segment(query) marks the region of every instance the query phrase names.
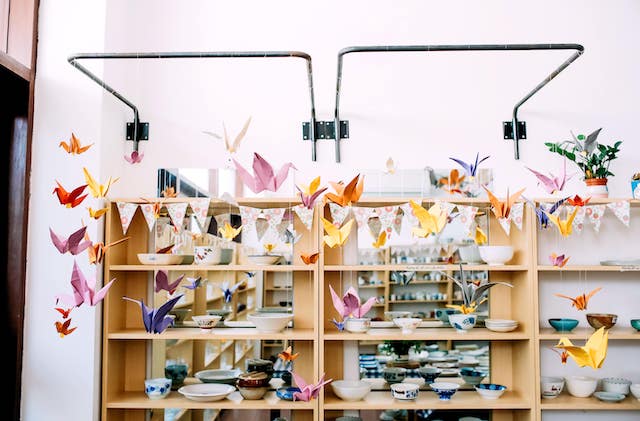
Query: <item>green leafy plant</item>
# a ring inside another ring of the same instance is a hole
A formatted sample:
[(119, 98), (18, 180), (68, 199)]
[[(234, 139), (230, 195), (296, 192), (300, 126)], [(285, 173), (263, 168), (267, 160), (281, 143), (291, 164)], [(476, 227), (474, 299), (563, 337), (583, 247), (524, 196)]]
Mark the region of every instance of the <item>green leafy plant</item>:
[(583, 173), (584, 179), (607, 178), (614, 175), (609, 169), (611, 162), (616, 159), (622, 143), (622, 141), (615, 142), (612, 146), (597, 143), (597, 137), (602, 129), (600, 128), (587, 136), (580, 134), (576, 136), (572, 134), (573, 140), (556, 143), (545, 143), (549, 150), (558, 154), (575, 163)]

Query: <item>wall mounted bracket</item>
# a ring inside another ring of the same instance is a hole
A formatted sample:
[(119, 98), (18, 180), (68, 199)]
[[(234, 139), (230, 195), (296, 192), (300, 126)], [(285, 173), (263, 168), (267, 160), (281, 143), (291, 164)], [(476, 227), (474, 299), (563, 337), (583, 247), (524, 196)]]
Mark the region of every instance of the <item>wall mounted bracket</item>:
[[(557, 50), (574, 50), (574, 53), (517, 103), (513, 109), (511, 121), (503, 124), (504, 139), (513, 139), (514, 145), (514, 156), (516, 160), (520, 158), (519, 147), (519, 141), (526, 138), (526, 124), (518, 120), (518, 111), (521, 106), (579, 57), (584, 53), (584, 46), (577, 44), (499, 44), (497, 45), (419, 45), (397, 46), (360, 46), (343, 48), (338, 54), (338, 65), (335, 104), (334, 121), (340, 121), (340, 96), (342, 80), (343, 58), (346, 54), (359, 53), (416, 52), (445, 52), (492, 51), (496, 52), (501, 51)], [(340, 156), (339, 139), (336, 139), (336, 162), (340, 162)]]
[(149, 122), (134, 122), (136, 121), (126, 123), (126, 140), (139, 142), (140, 141), (149, 141)]
[[(335, 127), (335, 121), (316, 121), (315, 130), (315, 136), (316, 140), (329, 139), (335, 139), (336, 132)], [(349, 122), (344, 120), (340, 122), (340, 139), (349, 139)], [(311, 140), (311, 134), (309, 133), (310, 123), (308, 122), (304, 122), (302, 127), (303, 131), (303, 140)]]

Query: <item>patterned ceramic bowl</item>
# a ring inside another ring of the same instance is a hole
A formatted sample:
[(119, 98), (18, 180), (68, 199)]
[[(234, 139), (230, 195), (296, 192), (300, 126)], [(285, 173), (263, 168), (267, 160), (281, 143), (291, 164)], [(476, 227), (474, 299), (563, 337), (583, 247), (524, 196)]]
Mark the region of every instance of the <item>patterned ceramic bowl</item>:
[(171, 391), (172, 380), (168, 378), (155, 378), (145, 380), (145, 392), (149, 398), (149, 399), (154, 400), (164, 399)]
[(477, 319), (477, 315), (473, 314), (453, 314), (449, 316), (449, 323), (456, 329), (457, 333), (465, 333), (474, 327)]
[(460, 386), (456, 383), (440, 382), (430, 384), (430, 387), (438, 394), (439, 400), (444, 401), (449, 401), (456, 392)]

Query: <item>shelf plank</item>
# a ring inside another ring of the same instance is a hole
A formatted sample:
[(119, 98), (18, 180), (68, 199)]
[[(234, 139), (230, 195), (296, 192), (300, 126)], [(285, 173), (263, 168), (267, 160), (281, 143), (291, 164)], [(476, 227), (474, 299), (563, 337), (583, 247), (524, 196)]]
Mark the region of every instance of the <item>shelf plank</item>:
[[(597, 198), (591, 197), (588, 204), (606, 204), (618, 202), (623, 201), (628, 201), (632, 207), (640, 206), (640, 199), (620, 198)], [(555, 198), (538, 198), (533, 200), (534, 202), (543, 203), (554, 203), (559, 199)]]
[(561, 268), (553, 266), (544, 265), (536, 267), (539, 272), (574, 272), (578, 271), (593, 272), (635, 272), (640, 271), (640, 265), (611, 266), (599, 265), (568, 265)]
[(385, 288), (385, 285), (383, 284), (379, 284), (375, 285), (360, 285), (359, 284), (358, 289), (376, 289)]
[[(552, 328), (540, 328), (539, 340), (550, 340), (559, 341), (563, 336), (571, 340), (586, 340), (596, 331), (592, 328), (588, 327), (579, 327), (568, 333), (558, 333)], [(640, 333), (631, 327), (614, 326), (609, 332), (608, 336), (609, 340), (640, 340)]]
[(155, 340), (178, 339), (207, 340), (231, 339), (274, 340), (315, 340), (314, 329), (286, 329), (282, 332), (276, 333), (263, 333), (254, 328), (215, 328), (210, 332), (201, 332), (199, 328), (170, 328), (161, 334), (152, 334), (148, 333), (142, 329), (128, 329), (115, 331), (108, 334), (108, 340)]
[(133, 265), (109, 265), (109, 271), (154, 271), (158, 270), (187, 272), (222, 271), (253, 271), (276, 272), (295, 272), (302, 271), (310, 272), (316, 270), (316, 265), (146, 265), (137, 264)]
[(430, 303), (437, 303), (448, 302), (448, 300), (446, 299), (441, 299), (437, 300), (433, 299), (435, 300), (388, 300), (389, 304), (409, 304)]
[(447, 279), (442, 279), (444, 280), (436, 281), (412, 281), (408, 284), (403, 284), (390, 282), (388, 286), (393, 287), (397, 286), (404, 287), (414, 285), (424, 285), (435, 284), (433, 285), (441, 284), (445, 284), (451, 282), (451, 281)]
[(588, 398), (577, 398), (565, 393), (553, 399), (541, 399), (541, 403), (540, 406), (542, 410), (600, 410), (604, 411), (619, 410), (640, 410), (640, 400), (636, 399), (630, 394), (623, 401), (616, 403), (603, 402), (592, 396)]
[(458, 333), (452, 328), (418, 328), (412, 334), (402, 335), (400, 329), (392, 328), (377, 328), (371, 329), (366, 333), (357, 333), (330, 331), (324, 333), (324, 340), (348, 341), (383, 340), (414, 340), (418, 341), (457, 340), (465, 341), (470, 340), (527, 340), (531, 338), (527, 333), (519, 329), (511, 332), (494, 332), (484, 328), (476, 327), (464, 334)]
[(296, 401), (296, 402), (280, 400), (273, 391), (269, 391), (262, 400), (244, 400), (238, 391), (231, 393), (227, 398), (220, 401), (210, 402), (201, 402), (190, 400), (184, 397), (176, 391), (172, 391), (166, 398), (158, 400), (150, 400), (143, 391), (139, 392), (125, 392), (117, 395), (109, 400), (106, 404), (107, 408), (120, 409), (155, 409), (170, 408), (203, 409), (213, 408), (220, 409), (303, 409), (310, 410), (315, 409), (317, 401), (307, 402)]
[[(425, 264), (388, 264), (390, 265), (383, 264), (379, 265), (328, 265), (324, 266), (324, 270), (328, 272), (345, 271), (430, 271), (459, 271), (459, 265)], [(529, 269), (529, 265), (501, 265), (497, 266), (483, 265), (463, 265), (463, 269), (467, 271), (525, 271)]]
[(435, 393), (431, 391), (420, 391), (417, 400), (404, 401), (393, 398), (390, 391), (371, 391), (362, 401), (348, 402), (340, 399), (327, 389), (325, 391), (324, 410), (353, 410), (364, 409), (369, 410), (430, 408), (431, 409), (528, 409), (532, 407), (531, 403), (517, 393), (507, 391), (501, 398), (494, 400), (482, 399), (476, 391), (460, 391), (455, 394), (450, 401), (440, 401)]

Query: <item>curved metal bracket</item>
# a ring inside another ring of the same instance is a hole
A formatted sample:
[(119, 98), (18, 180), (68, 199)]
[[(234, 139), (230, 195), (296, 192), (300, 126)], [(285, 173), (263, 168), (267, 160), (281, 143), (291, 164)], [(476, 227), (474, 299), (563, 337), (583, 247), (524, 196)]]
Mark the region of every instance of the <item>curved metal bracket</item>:
[[(511, 135), (505, 130), (505, 138), (514, 140), (514, 158), (519, 160), (519, 140), (525, 138), (524, 123), (518, 120), (518, 112), (520, 107), (581, 55), (584, 51), (584, 46), (577, 44), (503, 44), (501, 45), (421, 45), (399, 46), (374, 46), (348, 47), (341, 50), (338, 54), (338, 63), (335, 108), (334, 115), (335, 127), (339, 127), (340, 118), (339, 109), (340, 94), (342, 78), (343, 58), (346, 54), (356, 53), (383, 52), (431, 52), (454, 51), (516, 51), (539, 50), (576, 50), (573, 54), (516, 104), (513, 109), (512, 118), (510, 122), (513, 128)], [(335, 135), (335, 148), (336, 162), (340, 162), (340, 137)]]
[(138, 107), (77, 61), (88, 59), (155, 59), (232, 58), (284, 58), (291, 57), (304, 59), (307, 64), (307, 73), (311, 106), (310, 137), (312, 141), (312, 159), (316, 161), (316, 140), (315, 133), (316, 119), (311, 55), (297, 51), (231, 51), (229, 52), (167, 52), (145, 53), (94, 53), (76, 54), (69, 57), (68, 62), (119, 100), (132, 110), (134, 114), (134, 122), (128, 124), (130, 134), (126, 137), (134, 142), (134, 150), (138, 150), (138, 142), (145, 139), (145, 131), (148, 137), (148, 124), (140, 122)]

